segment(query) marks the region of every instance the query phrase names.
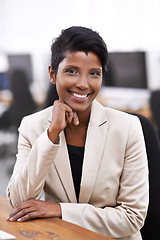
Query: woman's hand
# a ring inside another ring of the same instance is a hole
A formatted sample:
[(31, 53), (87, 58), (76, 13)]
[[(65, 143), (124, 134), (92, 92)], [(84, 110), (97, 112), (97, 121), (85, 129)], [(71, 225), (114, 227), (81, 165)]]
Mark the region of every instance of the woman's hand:
[(60, 217), (62, 216), (60, 204), (58, 203), (53, 203), (40, 200), (32, 199), (31, 199), (17, 205), (12, 211), (10, 215), (8, 216), (7, 220), (10, 221), (14, 221), (23, 222), (31, 219), (38, 218), (45, 218), (56, 217)]
[(58, 136), (61, 131), (64, 130), (67, 125), (67, 123), (71, 123), (71, 121), (74, 125), (78, 125), (79, 124), (79, 120), (76, 112), (75, 112), (66, 104), (62, 101), (60, 100), (56, 100), (54, 103), (53, 111), (52, 115), (52, 119), (51, 124), (48, 131), (48, 136), (50, 140), (54, 143), (55, 143)]

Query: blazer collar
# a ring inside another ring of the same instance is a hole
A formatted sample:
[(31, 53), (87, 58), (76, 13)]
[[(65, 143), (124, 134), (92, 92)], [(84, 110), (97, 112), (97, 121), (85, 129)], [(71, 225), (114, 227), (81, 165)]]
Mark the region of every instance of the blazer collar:
[[(106, 139), (108, 128), (107, 118), (105, 108), (99, 103), (95, 100), (92, 104), (91, 114), (87, 132), (84, 157), (82, 173), (79, 201), (81, 203), (88, 203), (93, 190), (102, 156), (103, 151)], [(59, 150), (53, 163), (58, 173), (67, 195), (70, 202), (76, 202), (76, 198), (72, 176), (69, 157), (64, 132), (62, 131), (60, 135), (61, 142), (61, 146)], [(51, 115), (49, 120), (51, 122)]]
[(108, 130), (108, 126), (106, 112), (104, 107), (99, 103), (95, 100), (92, 105), (92, 107), (90, 119), (87, 132), (87, 136), (86, 140), (83, 167), (82, 173), (81, 184), (79, 202), (81, 203), (85, 203), (89, 202), (90, 197), (92, 193), (95, 183), (99, 167), (101, 161), (105, 143)]

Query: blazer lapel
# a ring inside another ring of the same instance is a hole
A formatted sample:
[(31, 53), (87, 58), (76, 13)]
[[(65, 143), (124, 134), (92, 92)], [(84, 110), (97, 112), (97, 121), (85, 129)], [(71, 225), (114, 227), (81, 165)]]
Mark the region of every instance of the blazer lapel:
[(92, 108), (90, 120), (87, 132), (87, 136), (86, 140), (83, 167), (82, 173), (81, 184), (79, 202), (82, 203), (86, 203), (88, 202), (93, 190), (96, 179), (103, 152), (107, 134), (108, 130), (108, 125), (107, 121), (106, 112), (104, 109), (104, 107), (100, 105), (97, 101), (93, 101)]
[(65, 190), (67, 197), (68, 195), (69, 202), (76, 203), (77, 201), (76, 197), (75, 192), (72, 175), (70, 164), (70, 163), (67, 146), (64, 133), (63, 130), (60, 135), (61, 142), (61, 146), (59, 149), (55, 159), (53, 163), (54, 164), (59, 176), (61, 180), (61, 182)]
[[(58, 151), (55, 159), (53, 162), (59, 177), (63, 186), (69, 201), (70, 202), (74, 202), (76, 203), (77, 201), (75, 193), (74, 187), (71, 170), (70, 163), (67, 146), (65, 138), (64, 132), (63, 130), (60, 134), (60, 147)], [(45, 128), (46, 130), (49, 126), (51, 122), (52, 116), (52, 110), (51, 113), (49, 117), (45, 126)]]

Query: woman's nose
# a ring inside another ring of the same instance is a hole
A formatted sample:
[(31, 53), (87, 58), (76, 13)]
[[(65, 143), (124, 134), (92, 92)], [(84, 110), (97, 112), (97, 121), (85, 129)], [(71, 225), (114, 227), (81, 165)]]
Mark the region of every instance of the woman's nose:
[(87, 77), (80, 77), (76, 83), (76, 86), (81, 89), (83, 89), (81, 90), (85, 89), (89, 87)]

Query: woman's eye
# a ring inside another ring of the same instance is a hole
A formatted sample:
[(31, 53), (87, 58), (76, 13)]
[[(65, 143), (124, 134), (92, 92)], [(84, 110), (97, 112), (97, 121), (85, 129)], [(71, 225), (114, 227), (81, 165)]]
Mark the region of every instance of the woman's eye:
[(66, 72), (72, 74), (77, 74), (77, 71), (74, 69), (67, 69)]
[(90, 75), (93, 76), (98, 77), (102, 75), (98, 72), (91, 72)]

